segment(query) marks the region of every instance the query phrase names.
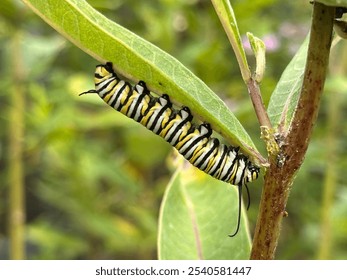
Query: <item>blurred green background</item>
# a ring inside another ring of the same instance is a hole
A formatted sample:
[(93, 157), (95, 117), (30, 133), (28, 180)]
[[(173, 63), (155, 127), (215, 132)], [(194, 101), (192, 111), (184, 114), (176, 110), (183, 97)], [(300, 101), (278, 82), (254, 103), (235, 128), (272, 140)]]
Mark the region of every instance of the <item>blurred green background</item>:
[[(0, 259), (8, 259), (16, 256), (13, 250), (21, 250), (20, 245), (10, 245), (10, 238), (23, 231), (25, 238), (25, 255), (16, 255), (30, 259), (156, 259), (156, 237), (158, 213), (164, 190), (170, 178), (170, 145), (133, 121), (124, 117), (107, 106), (98, 98), (78, 97), (78, 93), (93, 88), (93, 72), (98, 62), (66, 40), (19, 1), (4, 0), (0, 5), (0, 111)], [(284, 220), (282, 232), (276, 256), (280, 259), (347, 259), (347, 192), (344, 171), (347, 167), (346, 146), (347, 126), (346, 122), (347, 92), (346, 80), (347, 46), (342, 41), (332, 52), (330, 71), (318, 121), (305, 161), (295, 180), (287, 207), (288, 217)], [(91, 0), (87, 1), (106, 16), (155, 44), (181, 61), (215, 91), (223, 99), (245, 127), (260, 150), (265, 155), (264, 145), (259, 138), (260, 130), (231, 48), (210, 2), (206, 0), (159, 0), (137, 1)], [(250, 0), (231, 0), (241, 33), (251, 32), (265, 41), (268, 49), (266, 75), (261, 87), (266, 105), (282, 72), (307, 34), (310, 22), (311, 6), (308, 1)], [(250, 229), (254, 229), (262, 183), (262, 179), (250, 185), (252, 203), (249, 211)], [(20, 185), (24, 188), (24, 210), (12, 205), (9, 196), (20, 197)], [(25, 227), (15, 230), (9, 221), (25, 217)]]

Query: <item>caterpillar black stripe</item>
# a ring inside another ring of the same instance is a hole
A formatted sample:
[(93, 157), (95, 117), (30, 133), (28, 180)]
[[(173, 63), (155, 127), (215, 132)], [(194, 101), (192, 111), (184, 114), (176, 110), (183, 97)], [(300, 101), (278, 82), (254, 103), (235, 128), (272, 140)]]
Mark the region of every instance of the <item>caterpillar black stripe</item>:
[(188, 107), (184, 107), (179, 110), (174, 109), (168, 95), (163, 94), (160, 98), (152, 96), (146, 86), (145, 82), (141, 81), (133, 87), (127, 82), (118, 78), (112, 67), (112, 63), (109, 62), (104, 65), (100, 65), (96, 66), (95, 77), (95, 89), (84, 92), (80, 94), (96, 93), (109, 105), (118, 111), (140, 123), (156, 134), (159, 135), (173, 146), (192, 164), (203, 171), (218, 179), (232, 184), (238, 186), (239, 192), (239, 206), (238, 223), (235, 233), (229, 236), (235, 236), (239, 230), (240, 222), (242, 186), (246, 186), (249, 199), (249, 192), (246, 184), (258, 178), (259, 172), (259, 168), (252, 163), (247, 157), (239, 152), (239, 147), (228, 146), (221, 144), (217, 138), (211, 137), (213, 131), (208, 123), (204, 123), (197, 125), (192, 123), (193, 117)]

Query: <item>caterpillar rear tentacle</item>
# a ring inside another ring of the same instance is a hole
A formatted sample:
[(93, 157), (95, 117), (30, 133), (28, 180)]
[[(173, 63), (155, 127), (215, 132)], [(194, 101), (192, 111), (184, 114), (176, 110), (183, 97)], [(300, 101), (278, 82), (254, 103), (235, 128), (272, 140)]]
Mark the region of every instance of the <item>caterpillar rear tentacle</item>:
[(259, 168), (251, 162), (248, 158), (239, 151), (239, 147), (228, 146), (221, 144), (219, 140), (211, 136), (213, 131), (211, 127), (208, 123), (204, 123), (197, 125), (192, 123), (193, 117), (188, 107), (184, 107), (178, 110), (173, 108), (173, 106), (168, 95), (163, 95), (159, 97), (154, 97), (147, 88), (145, 82), (141, 81), (133, 87), (127, 82), (119, 78), (113, 69), (111, 61), (103, 65), (97, 65), (94, 78), (95, 84), (95, 89), (83, 92), (79, 95), (95, 93), (99, 95), (105, 102), (116, 110), (133, 119), (163, 138), (179, 151), (190, 163), (206, 173), (218, 179), (232, 184), (238, 186), (239, 198), (238, 202), (239, 208), (238, 219), (236, 231), (229, 236), (233, 237), (238, 233), (240, 225), (241, 211), (242, 187), (245, 186), (248, 194), (248, 210), (250, 203), (249, 191), (246, 184), (257, 179), (259, 175)]

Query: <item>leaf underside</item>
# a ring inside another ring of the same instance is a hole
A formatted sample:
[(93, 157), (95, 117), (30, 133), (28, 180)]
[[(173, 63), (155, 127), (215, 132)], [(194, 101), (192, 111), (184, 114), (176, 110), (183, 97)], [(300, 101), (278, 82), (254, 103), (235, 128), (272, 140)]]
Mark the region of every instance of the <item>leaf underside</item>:
[[(236, 146), (240, 146), (244, 153), (250, 155), (257, 151), (251, 139), (243, 127), (221, 99), (216, 95), (196, 76), (173, 57), (121, 26), (111, 21), (95, 10), (85, 1), (71, 0), (50, 0), (46, 1), (36, 0), (24, 0), (24, 2), (49, 24), (69, 40), (102, 63), (109, 61), (113, 62), (115, 70), (121, 75), (134, 82), (144, 80), (152, 91), (160, 94), (166, 92), (177, 105), (183, 104), (189, 107), (196, 117), (211, 124), (214, 130), (219, 133), (230, 143)], [(94, 68), (91, 68), (91, 78), (93, 72)]]

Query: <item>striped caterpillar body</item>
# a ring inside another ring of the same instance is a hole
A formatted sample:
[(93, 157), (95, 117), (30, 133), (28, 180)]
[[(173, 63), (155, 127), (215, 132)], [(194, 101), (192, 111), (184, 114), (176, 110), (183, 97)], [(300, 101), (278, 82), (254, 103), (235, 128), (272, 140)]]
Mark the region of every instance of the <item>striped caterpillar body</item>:
[(159, 97), (154, 97), (147, 88), (145, 82), (141, 81), (133, 87), (127, 82), (119, 78), (113, 70), (112, 63), (109, 62), (104, 65), (97, 65), (95, 72), (95, 89), (90, 90), (82, 93), (80, 95), (92, 93), (98, 94), (105, 102), (116, 110), (133, 119), (163, 138), (179, 151), (190, 163), (206, 173), (218, 179), (232, 184), (238, 186), (239, 192), (239, 211), (237, 228), (235, 233), (228, 236), (235, 236), (239, 229), (240, 221), (241, 195), (242, 187), (246, 186), (247, 192), (249, 197), (248, 189), (246, 184), (258, 178), (259, 172), (259, 167), (255, 166), (247, 157), (239, 152), (239, 147), (228, 146), (221, 144), (217, 138), (211, 137), (213, 131), (209, 123), (204, 123), (197, 125), (192, 123), (193, 117), (188, 107), (184, 107), (178, 110), (174, 109), (169, 97), (165, 94)]

